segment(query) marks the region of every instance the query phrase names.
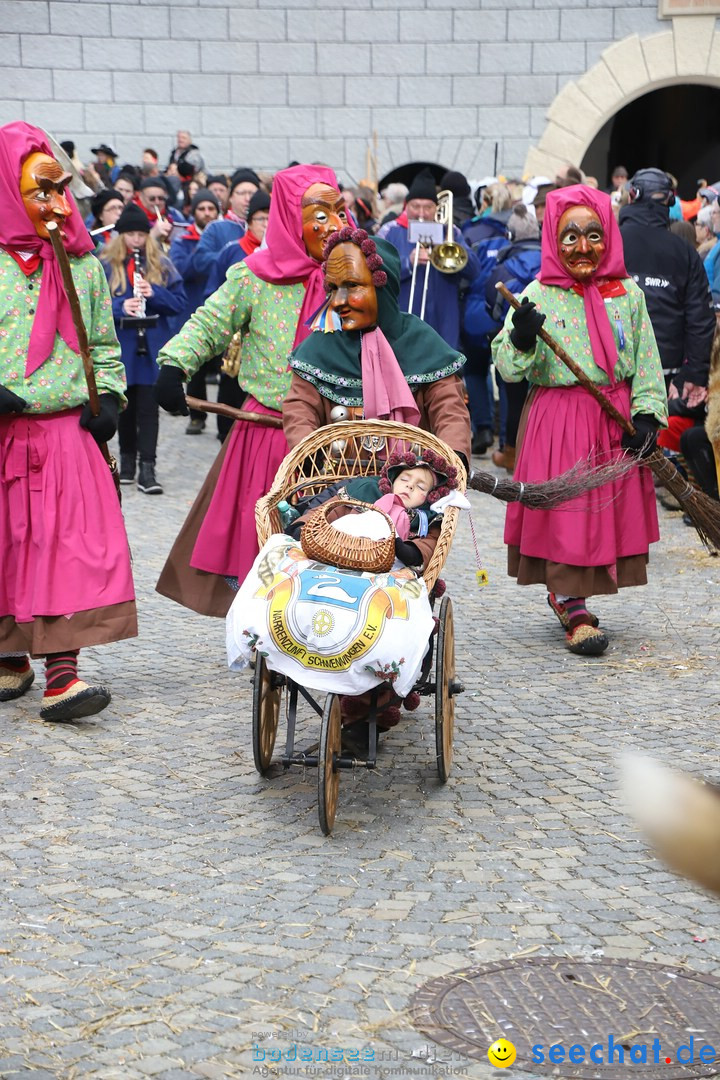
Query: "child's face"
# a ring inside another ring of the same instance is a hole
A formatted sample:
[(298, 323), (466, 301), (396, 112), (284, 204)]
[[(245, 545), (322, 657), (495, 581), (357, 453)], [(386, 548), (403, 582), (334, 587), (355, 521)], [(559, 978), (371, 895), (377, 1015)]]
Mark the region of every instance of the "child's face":
[(428, 500), (429, 495), (435, 484), (435, 477), (430, 469), (423, 467), (415, 467), (401, 472), (393, 483), (392, 492), (399, 497), (407, 509), (414, 508), (421, 506)]

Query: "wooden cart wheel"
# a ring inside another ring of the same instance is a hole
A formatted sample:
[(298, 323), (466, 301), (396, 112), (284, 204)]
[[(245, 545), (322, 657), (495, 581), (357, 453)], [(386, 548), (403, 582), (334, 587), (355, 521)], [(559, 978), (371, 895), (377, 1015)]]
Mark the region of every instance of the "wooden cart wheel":
[(452, 604), (449, 596), (445, 595), (442, 599), (439, 612), (439, 622), (436, 646), (435, 711), (436, 749), (438, 774), (442, 782), (447, 782), (452, 766), (454, 726), (454, 704), (453, 689), (455, 678), (455, 646)]
[(258, 653), (254, 676), (252, 726), (254, 762), (259, 774), (264, 774), (271, 762), (279, 720), (282, 688), (272, 686), (272, 676), (263, 657)]
[(341, 752), (341, 712), (339, 696), (333, 694), (328, 694), (325, 704), (322, 720), (318, 755), (318, 811), (321, 830), (326, 836), (331, 833), (334, 824), (338, 800), (339, 784), (339, 771), (334, 763)]

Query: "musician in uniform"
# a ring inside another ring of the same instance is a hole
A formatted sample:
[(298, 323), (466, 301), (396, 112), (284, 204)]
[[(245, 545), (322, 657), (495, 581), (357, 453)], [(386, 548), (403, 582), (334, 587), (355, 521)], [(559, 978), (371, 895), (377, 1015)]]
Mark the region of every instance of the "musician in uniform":
[[(146, 214), (131, 202), (124, 210), (116, 224), (117, 235), (100, 254), (112, 296), (112, 311), (118, 332), (127, 378), (128, 407), (121, 415), (118, 428), (121, 462), (120, 483), (133, 483), (137, 471), (137, 489), (145, 494), (163, 494), (163, 489), (155, 474), (158, 433), (158, 409), (152, 389), (157, 377), (156, 358), (159, 350), (173, 334), (167, 319), (177, 316), (186, 306), (187, 302), (182, 278), (153, 235)], [(133, 325), (132, 319), (145, 316), (156, 317), (151, 326)]]
[[(89, 685), (77, 677), (78, 652), (82, 648), (136, 636), (137, 624), (128, 546), (113, 478), (96, 442), (106, 442), (115, 433), (119, 409), (124, 402), (125, 377), (112, 321), (111, 302), (102, 268), (90, 253), (93, 246), (67, 186), (71, 179), (54, 158), (43, 132), (23, 122), (0, 127), (0, 552), (0, 701), (16, 700), (29, 690), (35, 678), (29, 657), (45, 657), (46, 685), (39, 716), (48, 721), (67, 721), (101, 712), (110, 702), (110, 691), (102, 685)], [(98, 418), (92, 417), (77, 332), (47, 228), (51, 220), (59, 224), (89, 341), (101, 408)]]

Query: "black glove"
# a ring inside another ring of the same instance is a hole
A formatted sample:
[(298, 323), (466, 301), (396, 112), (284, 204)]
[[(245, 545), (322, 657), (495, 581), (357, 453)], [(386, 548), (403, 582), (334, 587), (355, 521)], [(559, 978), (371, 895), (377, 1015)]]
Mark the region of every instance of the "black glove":
[(395, 553), (397, 558), (407, 566), (417, 566), (421, 565), (423, 560), (420, 552), (416, 545), (411, 542), (406, 542), (396, 538), (395, 543)]
[(534, 349), (537, 335), (545, 320), (545, 315), (538, 311), (535, 304), (524, 297), (521, 304), (520, 308), (514, 310), (512, 317), (513, 329), (510, 334), (510, 339), (515, 348), (523, 352), (528, 352)]
[(172, 415), (180, 415), (185, 416), (189, 415), (189, 410), (186, 402), (183, 384), (185, 376), (181, 369), (169, 364), (163, 364), (160, 369), (158, 377), (154, 387), (154, 393), (155, 399), (160, 406)]
[(621, 444), (623, 448), (639, 455), (644, 458), (651, 454), (655, 450), (657, 441), (657, 430), (659, 426), (658, 420), (652, 414), (638, 414), (632, 417), (632, 422), (636, 430), (636, 434), (632, 436), (626, 433), (622, 436)]
[(117, 397), (111, 393), (103, 393), (99, 395), (100, 411), (96, 417), (92, 415), (89, 402), (85, 405), (80, 417), (80, 426), (88, 430), (98, 444), (107, 443), (117, 431), (118, 422), (119, 404)]
[(4, 386), (0, 386), (0, 414), (21, 413), (27, 407), (27, 402), (11, 391)]

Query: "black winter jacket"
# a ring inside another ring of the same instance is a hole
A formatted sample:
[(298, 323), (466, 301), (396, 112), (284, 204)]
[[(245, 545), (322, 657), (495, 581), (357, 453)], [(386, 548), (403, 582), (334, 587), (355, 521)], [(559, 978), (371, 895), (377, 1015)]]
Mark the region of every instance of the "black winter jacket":
[(642, 201), (623, 207), (619, 220), (627, 270), (644, 292), (664, 371), (668, 375), (683, 367), (684, 380), (699, 385), (707, 385), (711, 347), (715, 329), (715, 319), (708, 279), (700, 258), (684, 240), (669, 231), (669, 209), (652, 200)]

